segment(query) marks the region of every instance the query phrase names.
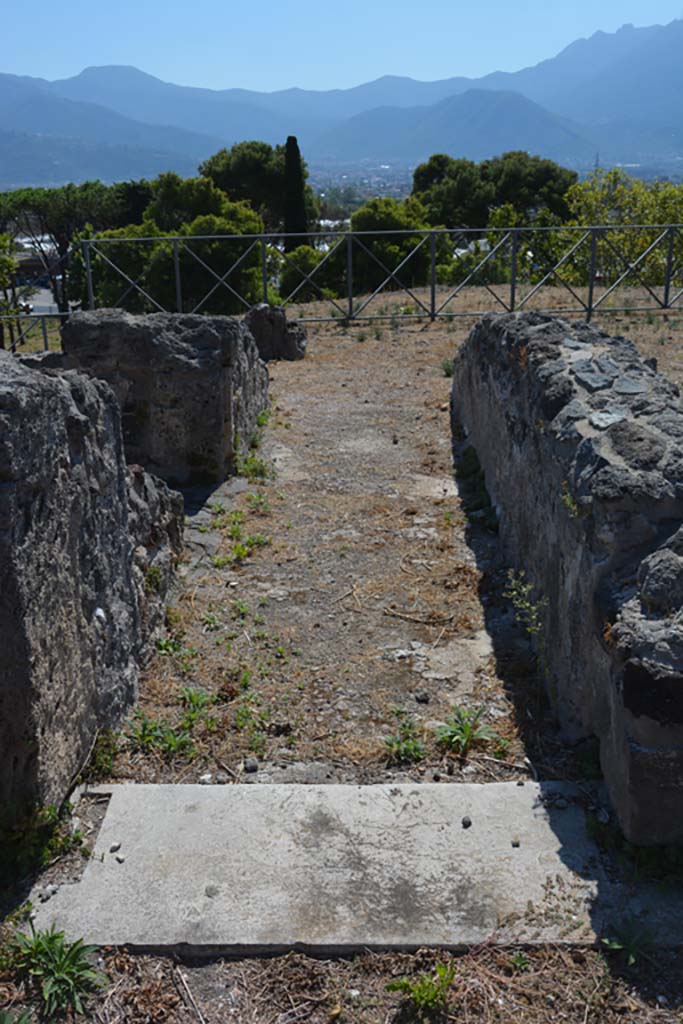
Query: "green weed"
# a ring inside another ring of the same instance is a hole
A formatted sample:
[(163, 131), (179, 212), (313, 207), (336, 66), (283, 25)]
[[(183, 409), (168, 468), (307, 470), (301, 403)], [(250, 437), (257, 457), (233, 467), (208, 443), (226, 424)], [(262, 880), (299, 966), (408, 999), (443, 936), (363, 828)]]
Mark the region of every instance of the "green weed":
[(468, 709), (456, 704), (446, 720), (446, 724), (439, 729), (437, 735), (437, 741), (451, 751), (457, 753), (460, 757), (465, 758), (473, 746), (484, 744), (496, 736), (491, 729), (480, 723), (486, 709), (482, 707), (475, 709)]
[(92, 968), (89, 958), (97, 949), (93, 946), (87, 946), (79, 939), (72, 943), (67, 942), (63, 932), (58, 932), (53, 925), (49, 931), (36, 931), (31, 923), (31, 934), (21, 934), (10, 944), (16, 971), (25, 977), (37, 987), (43, 1006), (44, 1016), (48, 1018), (67, 1011), (83, 1014), (85, 999), (97, 988), (107, 984), (107, 978)]
[(435, 974), (423, 973), (418, 975), (413, 979), (405, 977), (388, 983), (385, 987), (387, 991), (401, 993), (414, 1011), (420, 1021), (426, 1021), (438, 1011), (442, 1010), (446, 1002), (449, 989), (455, 977), (455, 968), (453, 964), (437, 964)]
[(390, 763), (400, 764), (405, 763), (412, 763), (422, 760), (425, 755), (425, 746), (419, 738), (415, 721), (404, 709), (394, 707), (393, 714), (397, 721), (398, 732), (384, 739)]

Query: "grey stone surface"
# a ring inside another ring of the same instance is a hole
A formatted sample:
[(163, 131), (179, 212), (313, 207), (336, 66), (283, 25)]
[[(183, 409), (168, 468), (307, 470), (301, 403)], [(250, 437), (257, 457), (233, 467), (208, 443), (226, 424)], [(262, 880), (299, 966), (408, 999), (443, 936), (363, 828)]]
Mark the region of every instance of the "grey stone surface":
[(259, 414), (267, 405), (268, 376), (249, 330), (234, 318), (169, 314), (133, 315), (117, 310), (101, 310), (74, 314), (63, 327), (62, 340), (66, 365), (109, 382), (121, 404), (124, 442), (128, 461), (142, 466), (170, 483), (219, 482), (235, 470), (238, 455), (245, 454)]
[[(0, 696), (0, 806), (3, 817), (17, 817), (31, 801), (59, 804), (88, 753), (98, 729), (114, 723), (134, 698), (137, 678), (137, 660), (158, 617), (179, 540), (181, 498), (137, 470), (129, 477), (124, 458), (118, 402), (108, 385), (74, 372), (61, 373), (31, 369), (9, 354), (0, 353)], [(149, 565), (159, 566), (154, 597), (145, 593)]]
[(288, 321), (284, 308), (261, 303), (255, 306), (245, 315), (244, 321), (254, 338), (260, 355), (264, 361), (277, 360), (295, 360), (304, 359), (307, 341), (305, 329), (296, 322)]
[(456, 359), (453, 383), (453, 413), (477, 451), (500, 522), (500, 536), (512, 565), (526, 571), (542, 616), (542, 652), (549, 695), (569, 741), (594, 734), (600, 738), (602, 767), (621, 824), (628, 838), (643, 845), (683, 840), (683, 564), (674, 548), (683, 516), (683, 460), (680, 455), (683, 415), (677, 388), (641, 359), (634, 345), (623, 338), (613, 338), (587, 325), (574, 325), (537, 314), (486, 316), (471, 333)]
[(55, 926), (91, 943), (204, 953), (246, 954), (295, 948), (321, 952), (434, 945), (458, 947), (487, 941), (562, 942), (593, 941), (628, 914), (650, 925), (660, 943), (679, 945), (683, 939), (680, 928), (681, 898), (670, 893), (624, 890), (611, 881), (587, 832), (580, 788), (561, 783), (409, 785), (115, 786), (93, 854), (79, 883), (61, 886), (48, 902), (37, 907), (37, 927)]

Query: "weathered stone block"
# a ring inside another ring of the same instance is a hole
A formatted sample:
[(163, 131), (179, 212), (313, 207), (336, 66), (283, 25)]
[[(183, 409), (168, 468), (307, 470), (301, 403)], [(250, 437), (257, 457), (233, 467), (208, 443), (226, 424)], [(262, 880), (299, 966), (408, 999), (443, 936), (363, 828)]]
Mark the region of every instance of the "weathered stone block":
[(598, 735), (605, 779), (623, 829), (630, 840), (645, 844), (683, 840), (683, 534), (683, 464), (679, 448), (683, 430), (683, 411), (676, 387), (655, 371), (625, 338), (612, 338), (594, 328), (534, 314), (486, 316), (473, 330), (456, 358), (453, 382), (453, 410), (478, 454), (500, 521), (500, 536), (512, 564), (526, 571), (543, 606), (543, 655), (550, 698), (569, 740)]
[(233, 318), (195, 315), (157, 314), (138, 316), (115, 310), (100, 310), (74, 314), (63, 327), (62, 338), (66, 365), (109, 382), (121, 405), (124, 443), (127, 459), (170, 482), (180, 484), (192, 482), (220, 482), (235, 469), (238, 456), (245, 453), (259, 413), (267, 406), (268, 376), (248, 328)]
[(299, 360), (305, 357), (307, 341), (306, 333), (303, 327), (295, 322), (288, 321), (284, 308), (261, 303), (253, 307), (244, 317), (244, 321), (255, 340), (260, 356), (264, 361), (277, 360)]
[[(87, 755), (99, 729), (115, 723), (135, 697), (138, 662), (168, 586), (172, 559), (178, 549), (182, 519), (182, 499), (138, 470), (127, 471), (122, 442), (119, 404), (108, 385), (74, 372), (44, 372), (31, 369), (9, 354), (0, 353), (0, 805), (3, 817), (16, 817), (32, 802), (59, 804)], [(153, 596), (143, 596), (150, 567), (156, 567), (151, 577), (157, 584)]]

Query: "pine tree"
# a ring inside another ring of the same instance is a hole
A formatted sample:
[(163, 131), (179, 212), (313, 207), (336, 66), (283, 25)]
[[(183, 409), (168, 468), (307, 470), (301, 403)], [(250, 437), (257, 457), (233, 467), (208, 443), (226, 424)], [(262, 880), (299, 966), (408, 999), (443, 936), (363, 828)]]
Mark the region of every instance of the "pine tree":
[(305, 176), (300, 151), (296, 137), (290, 136), (286, 140), (285, 155), (284, 203), (284, 229), (286, 236), (292, 233), (297, 233), (300, 237), (285, 237), (285, 251), (289, 252), (301, 245), (309, 243), (307, 239), (299, 234), (308, 230), (305, 195)]

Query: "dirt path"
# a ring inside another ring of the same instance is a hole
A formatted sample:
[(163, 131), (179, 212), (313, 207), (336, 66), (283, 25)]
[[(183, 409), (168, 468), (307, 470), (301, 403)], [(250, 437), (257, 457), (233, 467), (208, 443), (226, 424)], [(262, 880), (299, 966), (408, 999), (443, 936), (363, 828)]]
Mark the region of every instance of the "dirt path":
[[(113, 775), (143, 781), (226, 781), (246, 775), (253, 781), (376, 781), (407, 776), (458, 781), (525, 778), (533, 771), (526, 758), (541, 759), (537, 769), (561, 778), (573, 775), (549, 722), (522, 638), (515, 631), (511, 609), (498, 599), (506, 578), (496, 556), (496, 538), (480, 509), (466, 512), (453, 479), (449, 407), (450, 382), (442, 363), (453, 355), (454, 338), (442, 329), (385, 332), (379, 339), (328, 328), (313, 334), (305, 363), (271, 364), (273, 412), (249, 464), (253, 479), (232, 481), (208, 495), (189, 495), (186, 558), (167, 633), (146, 672), (137, 709), (124, 731)], [(446, 756), (436, 740), (439, 725), (459, 706), (483, 710), (481, 721), (494, 735), (465, 761)], [(388, 750), (391, 737), (414, 739), (421, 748)], [(525, 693), (520, 706), (514, 687)]]

